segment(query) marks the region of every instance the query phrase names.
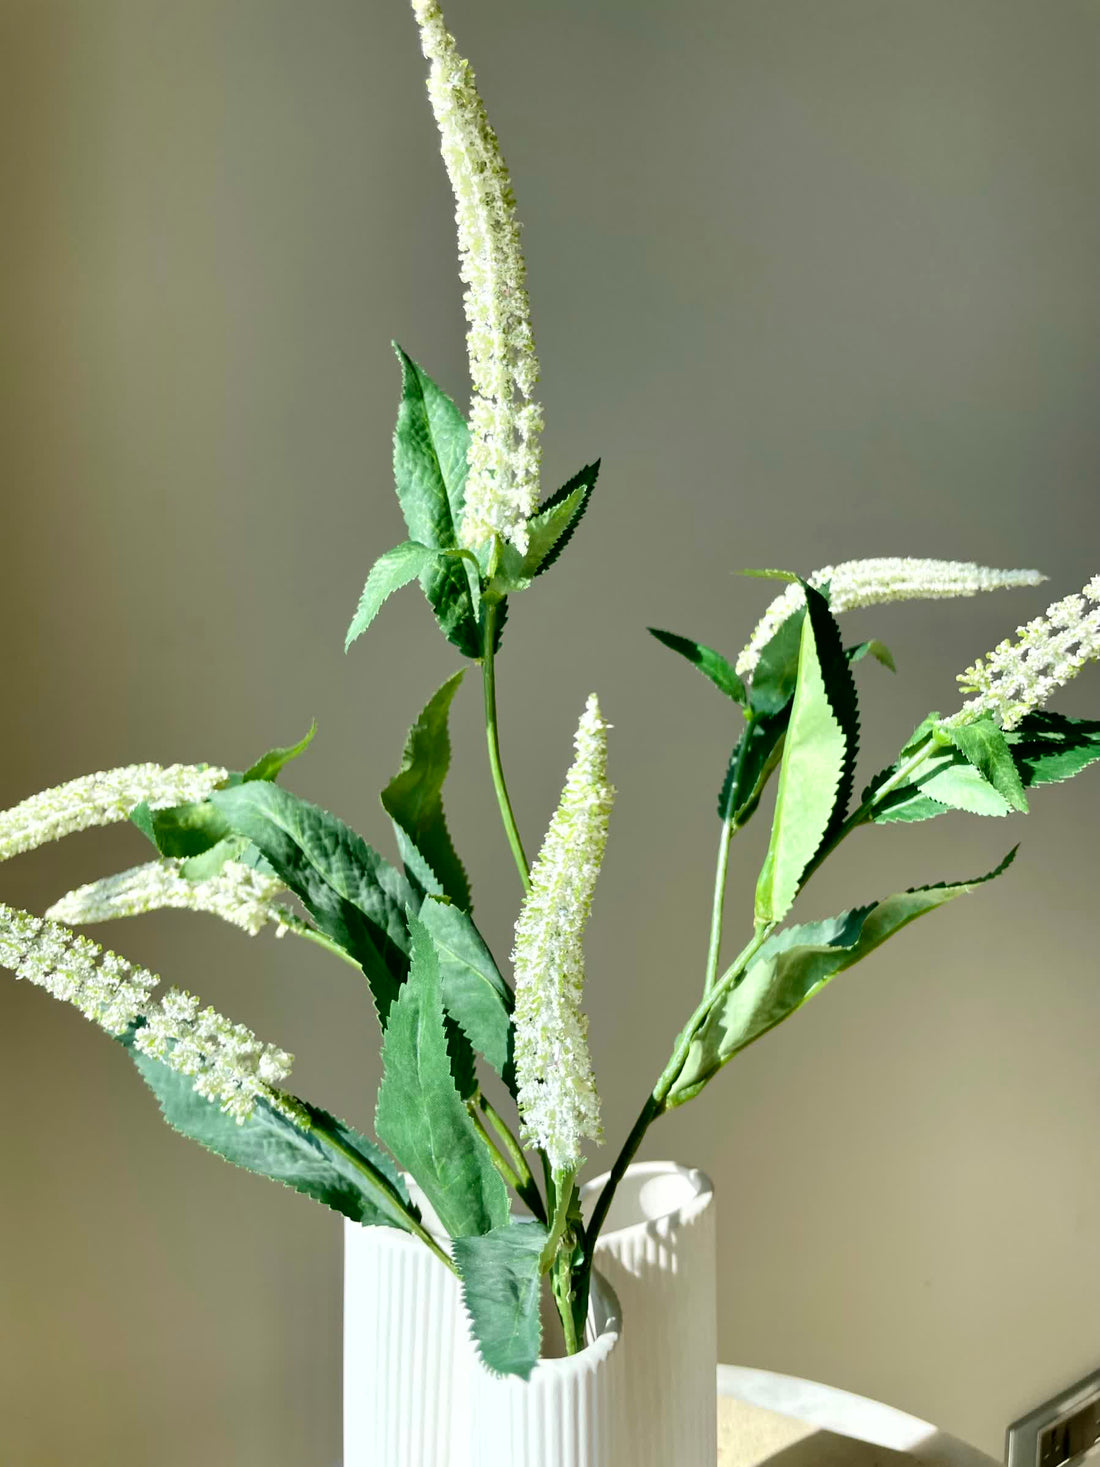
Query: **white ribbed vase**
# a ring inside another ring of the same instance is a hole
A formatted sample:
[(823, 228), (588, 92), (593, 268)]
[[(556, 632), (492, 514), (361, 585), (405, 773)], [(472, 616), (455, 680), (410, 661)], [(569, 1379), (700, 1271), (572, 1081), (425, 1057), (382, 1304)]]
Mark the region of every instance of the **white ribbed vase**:
[[(716, 1391), (717, 1344), (715, 1211), (713, 1185), (702, 1172), (666, 1162), (632, 1164), (620, 1183), (596, 1248), (597, 1265), (616, 1290), (622, 1309), (621, 1367), (626, 1389), (625, 1418), (630, 1467), (714, 1467), (717, 1456)], [(607, 1178), (600, 1176), (582, 1188), (582, 1202), (587, 1213)]]
[(626, 1396), (618, 1299), (605, 1279), (593, 1275), (586, 1347), (573, 1356), (540, 1360), (527, 1383), (514, 1378), (494, 1377), (476, 1362), (470, 1376), (469, 1467), (633, 1467), (627, 1448), (624, 1412)]
[(360, 1225), (344, 1220), (344, 1467), (466, 1467), (466, 1460), (452, 1454), (453, 1406), (463, 1392), (463, 1378), (470, 1365), (466, 1320), (457, 1279), (420, 1241), (395, 1228)]
[(528, 1382), (492, 1376), (477, 1360), (457, 1279), (417, 1240), (394, 1228), (362, 1226), (345, 1220), (344, 1345), (344, 1467), (633, 1467), (624, 1450), (623, 1406), (627, 1389), (618, 1355), (621, 1315), (615, 1294), (605, 1280), (594, 1274), (586, 1347), (575, 1356), (540, 1360)]

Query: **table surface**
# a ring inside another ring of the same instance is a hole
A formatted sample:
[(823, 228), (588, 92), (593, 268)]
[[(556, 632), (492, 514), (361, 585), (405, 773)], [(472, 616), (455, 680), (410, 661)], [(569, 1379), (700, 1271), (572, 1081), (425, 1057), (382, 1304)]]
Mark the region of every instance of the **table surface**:
[(776, 1467), (898, 1467), (921, 1462), (927, 1467), (995, 1467), (993, 1459), (926, 1422), (882, 1404), (840, 1390), (795, 1378), (753, 1369), (720, 1365), (718, 1369), (718, 1467), (757, 1467), (770, 1462)]

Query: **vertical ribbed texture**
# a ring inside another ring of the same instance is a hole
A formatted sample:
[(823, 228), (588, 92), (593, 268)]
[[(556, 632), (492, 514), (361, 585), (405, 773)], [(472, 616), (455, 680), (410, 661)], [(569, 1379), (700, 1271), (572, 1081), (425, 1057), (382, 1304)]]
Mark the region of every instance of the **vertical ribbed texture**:
[[(664, 1162), (631, 1165), (623, 1179), (595, 1252), (600, 1269), (614, 1287), (622, 1306), (623, 1336), (619, 1350), (626, 1392), (625, 1416), (630, 1467), (713, 1467), (717, 1457), (716, 1397), (715, 1392), (717, 1353), (715, 1210), (712, 1185), (703, 1173)], [(585, 1186), (581, 1195), (588, 1211), (607, 1178), (599, 1178)]]
[(466, 1467), (465, 1458), (452, 1452), (452, 1403), (465, 1393), (464, 1375), (472, 1368), (458, 1281), (421, 1242), (393, 1228), (365, 1227), (345, 1220), (344, 1345), (344, 1467)]
[(590, 1311), (589, 1345), (575, 1356), (540, 1361), (527, 1384), (513, 1378), (496, 1378), (476, 1364), (470, 1376), (469, 1467), (633, 1467), (626, 1446), (623, 1412), (626, 1394), (621, 1348), (618, 1300), (599, 1276), (593, 1278), (593, 1299)]

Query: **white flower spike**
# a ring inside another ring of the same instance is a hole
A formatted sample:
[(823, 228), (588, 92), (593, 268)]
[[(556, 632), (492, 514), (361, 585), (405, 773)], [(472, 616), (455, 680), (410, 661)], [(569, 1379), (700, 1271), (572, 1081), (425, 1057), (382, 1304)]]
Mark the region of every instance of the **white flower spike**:
[(589, 698), (575, 737), (575, 758), (531, 876), (531, 888), (517, 921), (514, 960), (516, 988), (515, 1019), (515, 1057), (519, 1107), (525, 1137), (545, 1151), (555, 1175), (574, 1173), (580, 1165), (582, 1140), (600, 1141), (599, 1103), (587, 1045), (587, 1020), (581, 1008), (584, 978), (582, 939), (606, 843), (609, 815), (615, 792), (606, 779), (606, 728), (595, 695)]
[(541, 407), (531, 399), (538, 376), (515, 202), (509, 175), (468, 62), (460, 56), (436, 0), (411, 0), (425, 57), (431, 62), (428, 91), (441, 139), (441, 151), (455, 198), (461, 274), (468, 327), (467, 346), (473, 391), (465, 509), (459, 535), (462, 545), (475, 549), (497, 533), (525, 552), (527, 544), (526, 520), (538, 504)]
[(183, 862), (174, 858), (151, 862), (88, 884), (66, 894), (47, 911), (46, 916), (74, 927), (169, 908), (211, 913), (255, 936), (271, 921), (282, 927), (289, 915), (275, 900), (286, 889), (279, 877), (264, 875), (240, 862), (227, 861), (217, 875), (203, 881), (191, 881), (181, 874)]
[(13, 971), (17, 979), (28, 980), (59, 999), (73, 1004), (81, 1013), (113, 1035), (121, 1034), (140, 1016), (160, 979), (62, 926), (0, 903), (0, 965)]
[(944, 721), (945, 727), (957, 726), (990, 713), (1005, 730), (1015, 729), (1025, 716), (1041, 706), (1053, 692), (1073, 678), (1088, 661), (1100, 658), (1100, 575), (1094, 576), (1081, 591), (1051, 605), (1044, 615), (1017, 628), (1017, 641), (1006, 639), (957, 677), (963, 691), (974, 694), (955, 715)]
[(144, 764), (122, 767), (85, 776), (36, 794), (0, 814), (0, 861), (87, 828), (121, 822), (143, 801), (156, 809), (205, 800), (228, 776), (228, 770), (209, 766)]
[[(999, 570), (965, 562), (904, 558), (870, 558), (821, 567), (807, 578), (812, 588), (829, 584), (830, 607), (834, 615), (853, 608), (916, 599), (939, 599), (972, 596), (982, 592), (1041, 584), (1047, 577), (1034, 570)], [(805, 598), (801, 585), (792, 583), (771, 603), (736, 662), (736, 671), (744, 678), (754, 671), (763, 650), (785, 621), (801, 607)]]
[(275, 1046), (262, 1044), (251, 1031), (208, 1008), (199, 1011), (199, 1000), (173, 989), (158, 1003), (150, 1000), (159, 978), (61, 925), (0, 903), (0, 965), (70, 1004), (116, 1037), (141, 1020), (145, 1022), (134, 1037), (134, 1047), (194, 1080), (193, 1089), (242, 1124), (251, 1115), (259, 1096), (293, 1119), (297, 1117), (296, 1104), (275, 1088), (288, 1077), (293, 1058)]

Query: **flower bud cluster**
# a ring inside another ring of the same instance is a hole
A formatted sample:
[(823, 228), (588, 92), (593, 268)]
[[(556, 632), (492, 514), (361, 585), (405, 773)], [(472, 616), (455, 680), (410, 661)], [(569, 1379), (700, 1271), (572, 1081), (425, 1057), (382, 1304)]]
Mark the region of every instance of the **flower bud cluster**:
[(441, 151), (455, 198), (461, 277), (465, 286), (464, 303), (468, 326), (467, 345), (473, 390), (464, 513), (459, 533), (462, 544), (475, 549), (496, 533), (526, 551), (526, 519), (538, 506), (541, 409), (532, 397), (538, 375), (518, 223), (510, 178), (467, 60), (460, 56), (436, 0), (412, 0), (424, 54), (431, 64), (428, 91), (441, 139)]
[(113, 769), (82, 777), (34, 795), (0, 815), (0, 861), (76, 832), (125, 820), (133, 809), (143, 802), (156, 809), (205, 800), (227, 777), (227, 770), (212, 766), (142, 764)]
[(571, 1173), (580, 1166), (582, 1139), (600, 1140), (599, 1103), (587, 1043), (587, 1020), (581, 1008), (584, 981), (583, 936), (606, 843), (609, 815), (615, 792), (606, 779), (606, 728), (595, 695), (589, 698), (575, 737), (575, 758), (531, 876), (531, 887), (517, 922), (513, 958), (516, 986), (515, 1017), (515, 1058), (519, 1107), (525, 1137), (545, 1152), (555, 1174)]
[[(814, 589), (829, 584), (830, 609), (835, 615), (850, 609), (898, 601), (963, 597), (1006, 588), (1038, 585), (1046, 578), (1036, 570), (999, 570), (965, 562), (904, 558), (872, 558), (845, 562), (816, 570), (806, 579)], [(756, 669), (761, 654), (778, 630), (805, 603), (802, 585), (793, 582), (771, 603), (736, 661), (736, 671), (744, 678)]]

